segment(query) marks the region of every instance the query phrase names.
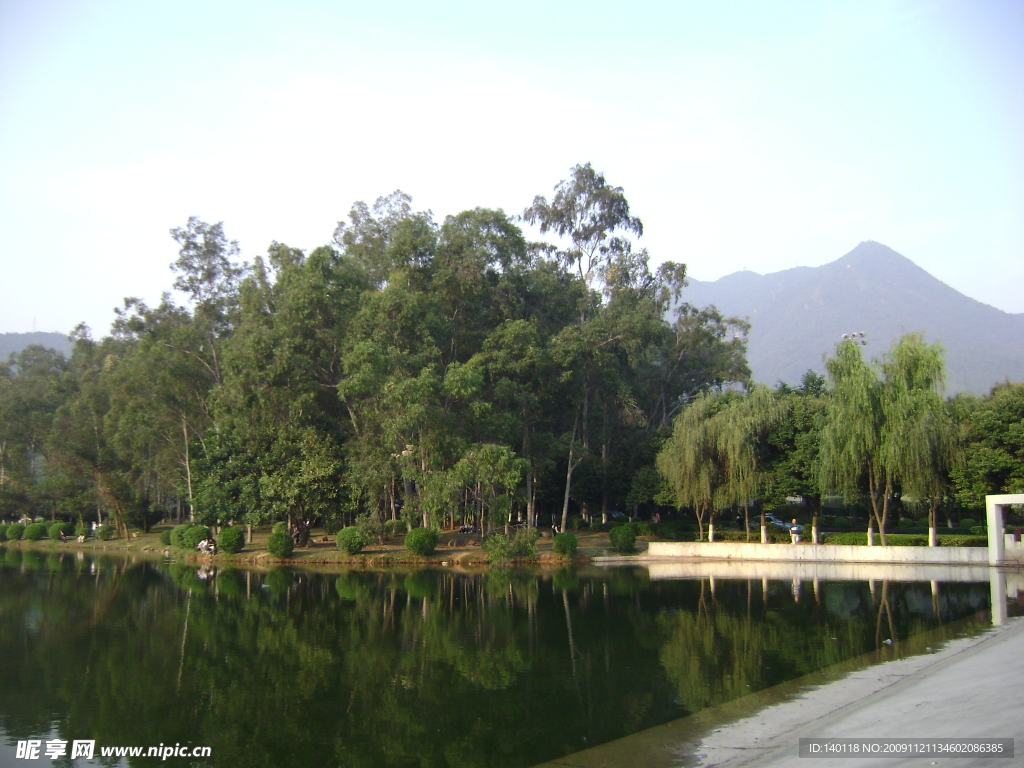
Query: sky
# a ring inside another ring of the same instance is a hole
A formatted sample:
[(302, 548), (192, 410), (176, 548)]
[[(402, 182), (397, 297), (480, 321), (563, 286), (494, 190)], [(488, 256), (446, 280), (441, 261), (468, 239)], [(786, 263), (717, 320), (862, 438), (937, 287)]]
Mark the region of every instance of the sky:
[(444, 0), (414, 1), (0, 0), (0, 332), (68, 331), (84, 320), (97, 336), (108, 332), (114, 308), (130, 295), (154, 304), (174, 280), (168, 267), (178, 254), (168, 231), (193, 217), (220, 222), (250, 261), (275, 240), (307, 251), (327, 242), (352, 205), (402, 189), (438, 219), (478, 205), (520, 214), (537, 194), (548, 195), (576, 164), (589, 162), (627, 195), (653, 261), (682, 261), (695, 279), (710, 280), (745, 268), (762, 273), (832, 262), (866, 239), (885, 243), (959, 291), (1008, 312), (1024, 313), (1024, 3), (1017, 0), (822, 0), (622, 2)]

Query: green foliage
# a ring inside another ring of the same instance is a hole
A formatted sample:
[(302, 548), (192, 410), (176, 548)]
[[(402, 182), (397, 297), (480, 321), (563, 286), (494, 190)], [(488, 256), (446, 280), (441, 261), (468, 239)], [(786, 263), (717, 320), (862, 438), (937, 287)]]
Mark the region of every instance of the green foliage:
[(536, 542), (539, 537), (538, 531), (532, 528), (521, 528), (512, 536), (510, 553), (513, 559), (520, 560), (534, 559), (536, 556)]
[(487, 556), (488, 562), (492, 564), (507, 562), (511, 557), (511, 542), (509, 537), (503, 533), (495, 532), (484, 538), (481, 543), (481, 547)]
[(831, 526), (839, 528), (846, 528), (850, 527), (850, 522), (849, 518), (841, 516), (835, 516), (830, 519)]
[(624, 553), (633, 552), (635, 543), (636, 536), (632, 528), (628, 525), (623, 525), (612, 529), (609, 533), (609, 538), (612, 546), (617, 552)]
[(381, 520), (380, 516), (374, 512), (370, 512), (357, 515), (355, 528), (359, 530), (366, 542), (365, 546), (372, 542), (376, 542), (381, 543), (385, 534), (385, 527)]
[(898, 523), (899, 527), (902, 529), (915, 528), (916, 524), (914, 520), (907, 518), (901, 518)]
[(49, 529), (49, 537), (54, 540), (60, 540), (62, 534), (66, 535), (65, 531), (66, 523), (59, 522), (51, 525)]
[(398, 519), (389, 519), (384, 522), (384, 535), (391, 537), (403, 536), (407, 531), (407, 527), (405, 521)]
[(271, 529), (271, 533), (274, 534), (280, 533), (289, 534), (288, 523), (285, 521), (278, 521), (273, 524)]
[(588, 527), (589, 525), (587, 521), (580, 515), (574, 514), (569, 516), (568, 521), (568, 528), (571, 530), (580, 530)]
[(182, 537), (187, 530), (192, 527), (192, 523), (183, 523), (172, 528), (170, 532), (170, 544), (177, 548), (182, 548), (185, 546), (182, 541)]
[(106, 541), (111, 540), (116, 534), (116, 530), (114, 526), (106, 524), (97, 527), (95, 531), (96, 540)]
[(171, 537), (172, 529), (166, 529), (160, 532), (159, 538), (161, 545), (166, 547), (171, 546)]
[(337, 535), (336, 541), (338, 547), (350, 555), (355, 555), (362, 551), (369, 543), (364, 533), (357, 526), (349, 526), (341, 530)]
[(33, 523), (25, 528), (23, 535), (23, 539), (33, 541), (38, 541), (47, 536), (47, 530), (44, 523)]
[(23, 537), (25, 529), (24, 525), (20, 523), (13, 523), (7, 527), (7, 538), (12, 541), (21, 540)]
[(83, 525), (75, 527), (74, 532), (74, 537), (88, 537), (90, 533), (90, 527)]
[(576, 536), (570, 532), (564, 532), (556, 535), (553, 540), (553, 550), (564, 557), (569, 558), (573, 557), (578, 547), (578, 542)]
[(423, 557), (429, 557), (434, 551), (439, 537), (438, 530), (431, 528), (416, 528), (408, 532), (404, 538), (404, 544), (407, 550)]
[(294, 543), (292, 537), (286, 532), (277, 531), (272, 533), (268, 539), (267, 544), (267, 549), (270, 554), (279, 558), (286, 558), (290, 557), (294, 549)]
[(958, 527), (962, 529), (969, 529), (977, 525), (977, 523), (974, 519), (964, 517), (959, 522)]
[(191, 526), (181, 534), (181, 543), (183, 549), (190, 550), (195, 550), (200, 542), (211, 535), (209, 528), (203, 525), (196, 525)]
[[(938, 546), (983, 547), (987, 546), (987, 536), (959, 535), (938, 535)], [(867, 545), (867, 532), (850, 532), (848, 533), (832, 533), (826, 534), (821, 538), (824, 544)], [(887, 534), (887, 546), (928, 546), (928, 534), (894, 534)]]
[(987, 536), (988, 531), (987, 526), (983, 525), (975, 525), (970, 528), (970, 534), (977, 536)]
[(225, 554), (236, 554), (242, 550), (245, 544), (245, 532), (241, 527), (233, 526), (228, 526), (222, 528), (216, 540), (218, 551)]
[(0, 542), (4, 542), (8, 540), (7, 530), (7, 526), (0, 525)]

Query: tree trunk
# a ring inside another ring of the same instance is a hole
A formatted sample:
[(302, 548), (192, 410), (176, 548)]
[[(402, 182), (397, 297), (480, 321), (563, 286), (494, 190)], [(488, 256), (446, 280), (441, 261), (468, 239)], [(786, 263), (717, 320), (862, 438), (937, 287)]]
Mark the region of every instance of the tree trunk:
[(929, 535), (928, 547), (934, 547), (938, 546), (937, 538), (936, 517), (936, 506), (934, 502), (930, 506), (928, 515)]
[(189, 519), (194, 522), (193, 491), (192, 479), (190, 465), (190, 456), (187, 423), (183, 416), (182, 421), (182, 425), (185, 455), (185, 462), (186, 476), (188, 495)]

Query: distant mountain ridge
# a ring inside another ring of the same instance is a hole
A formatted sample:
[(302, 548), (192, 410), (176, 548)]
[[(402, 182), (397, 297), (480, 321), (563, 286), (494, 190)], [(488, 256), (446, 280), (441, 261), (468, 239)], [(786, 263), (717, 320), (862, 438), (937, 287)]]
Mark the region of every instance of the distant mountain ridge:
[(51, 332), (30, 332), (26, 333), (0, 333), (0, 361), (6, 361), (12, 352), (17, 352), (31, 345), (37, 345), (58, 350), (66, 356), (70, 355), (73, 345), (66, 334)]
[(696, 306), (714, 305), (726, 315), (748, 318), (752, 325), (749, 339), (748, 358), (755, 380), (771, 384), (783, 381), (795, 385), (807, 369), (824, 372), (823, 355), (830, 355), (843, 333), (866, 332), (868, 358), (888, 350), (893, 339), (907, 332), (920, 331), (928, 342), (940, 342), (946, 351), (947, 393), (968, 392), (985, 393), (1002, 380), (1024, 381), (1024, 314), (1010, 314), (970, 298), (948, 286), (906, 258), (881, 243), (866, 240), (838, 260), (818, 267), (798, 267), (764, 275), (748, 271), (734, 273), (712, 282), (690, 280), (683, 298)]

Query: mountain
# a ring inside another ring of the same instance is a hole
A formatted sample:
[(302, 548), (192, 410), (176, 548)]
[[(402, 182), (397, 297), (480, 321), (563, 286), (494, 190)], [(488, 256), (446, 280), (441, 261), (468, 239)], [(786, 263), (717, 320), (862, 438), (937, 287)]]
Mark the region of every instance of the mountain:
[(73, 346), (66, 334), (46, 332), (31, 332), (29, 333), (0, 333), (0, 361), (5, 361), (12, 352), (17, 352), (31, 345), (39, 345), (57, 350), (69, 357)]
[(865, 332), (868, 343), (865, 350), (870, 358), (888, 350), (892, 341), (907, 332), (920, 331), (928, 342), (940, 342), (946, 351), (947, 393), (968, 392), (987, 393), (993, 385), (1006, 380), (1024, 381), (1024, 314), (1010, 314), (967, 297), (938, 280), (906, 258), (880, 243), (865, 241), (838, 260), (816, 268), (799, 267), (765, 275), (743, 270), (709, 283), (691, 279), (683, 298), (695, 306), (715, 305), (724, 315), (746, 317), (751, 323), (747, 358), (756, 380), (771, 384), (783, 381), (795, 385), (808, 368), (824, 373), (823, 356), (831, 354), (844, 333)]

